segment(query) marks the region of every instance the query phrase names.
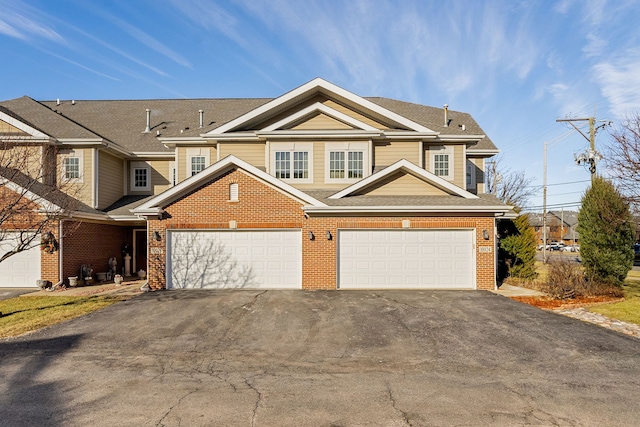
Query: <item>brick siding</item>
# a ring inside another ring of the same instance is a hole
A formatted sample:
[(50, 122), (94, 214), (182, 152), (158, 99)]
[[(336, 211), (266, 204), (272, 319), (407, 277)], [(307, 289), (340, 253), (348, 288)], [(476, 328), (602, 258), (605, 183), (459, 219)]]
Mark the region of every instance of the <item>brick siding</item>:
[[(493, 289), (495, 285), (494, 246), (494, 218), (489, 216), (441, 217), (410, 216), (364, 217), (312, 216), (306, 219), (302, 210), (303, 202), (295, 200), (269, 185), (258, 180), (239, 170), (233, 170), (193, 191), (165, 208), (165, 214), (161, 220), (153, 218), (149, 219), (149, 285), (155, 289), (166, 288), (166, 229), (230, 229), (232, 220), (237, 229), (275, 229), (290, 228), (302, 230), (302, 285), (304, 289), (336, 289), (337, 277), (337, 241), (339, 229), (402, 229), (403, 220), (409, 220), (412, 229), (432, 229), (455, 228), (476, 230), (476, 285), (478, 289)], [(230, 183), (238, 183), (239, 201), (229, 201), (229, 187)], [(311, 241), (306, 237), (310, 230), (317, 238)], [(491, 247), (491, 252), (479, 252), (482, 246)], [(326, 231), (330, 231), (334, 239), (328, 241), (325, 236)], [(489, 240), (484, 239), (482, 230), (488, 230)], [(153, 235), (156, 230), (160, 235), (160, 240), (154, 240)]]

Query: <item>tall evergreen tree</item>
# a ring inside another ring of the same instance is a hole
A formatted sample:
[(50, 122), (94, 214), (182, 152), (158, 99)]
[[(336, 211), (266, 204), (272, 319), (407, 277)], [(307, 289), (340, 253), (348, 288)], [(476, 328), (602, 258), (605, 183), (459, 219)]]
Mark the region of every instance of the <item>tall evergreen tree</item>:
[(581, 202), (582, 206), (578, 215), (580, 239), (580, 250), (587, 278), (594, 281), (599, 281), (621, 286), (628, 272), (633, 267), (634, 252), (633, 248), (635, 229), (629, 207), (613, 184), (600, 177), (596, 177), (583, 197)]
[(534, 230), (530, 225), (529, 220), (527, 215), (522, 214), (513, 220), (513, 227), (507, 231), (506, 236), (501, 239), (500, 248), (504, 251), (508, 261), (507, 265), (510, 276), (526, 279), (533, 279), (537, 275), (535, 267), (536, 255), (536, 238)]

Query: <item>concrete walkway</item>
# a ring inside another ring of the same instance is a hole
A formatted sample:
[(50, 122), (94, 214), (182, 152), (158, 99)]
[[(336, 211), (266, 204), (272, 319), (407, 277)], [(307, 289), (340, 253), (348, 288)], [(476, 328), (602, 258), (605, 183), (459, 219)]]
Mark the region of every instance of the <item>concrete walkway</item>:
[(506, 284), (502, 284), (498, 289), (491, 291), (495, 293), (502, 295), (506, 297), (527, 296), (544, 296), (545, 294), (541, 292), (531, 289)]
[(134, 295), (142, 293), (140, 289), (146, 282), (146, 280), (132, 280), (130, 281), (125, 281), (120, 285), (110, 282), (101, 283), (93, 285), (77, 287), (67, 287), (51, 291), (45, 290), (40, 290), (20, 295), (21, 297), (44, 296), (81, 296), (104, 295)]

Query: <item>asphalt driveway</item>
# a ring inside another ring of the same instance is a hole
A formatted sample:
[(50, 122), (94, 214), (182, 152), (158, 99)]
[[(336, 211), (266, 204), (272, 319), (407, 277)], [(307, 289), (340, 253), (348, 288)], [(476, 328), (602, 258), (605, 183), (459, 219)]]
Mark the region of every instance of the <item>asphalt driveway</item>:
[(339, 291), (317, 292), (293, 291), (193, 291), (152, 292), (81, 318), (18, 339), (0, 340), (0, 425), (97, 426), (345, 426), (522, 425), (637, 425), (640, 415), (640, 340), (522, 304), (494, 294), (480, 291)]

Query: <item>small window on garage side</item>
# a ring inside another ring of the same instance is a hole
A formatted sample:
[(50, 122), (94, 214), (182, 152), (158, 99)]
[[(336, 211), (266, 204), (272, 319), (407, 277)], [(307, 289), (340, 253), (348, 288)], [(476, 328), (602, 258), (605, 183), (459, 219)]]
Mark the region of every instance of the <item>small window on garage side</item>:
[(239, 193), (238, 183), (231, 183), (229, 186), (229, 201), (238, 201)]

